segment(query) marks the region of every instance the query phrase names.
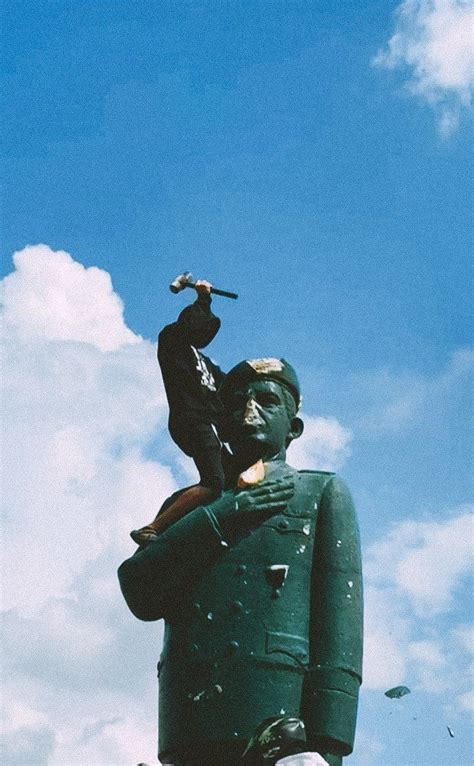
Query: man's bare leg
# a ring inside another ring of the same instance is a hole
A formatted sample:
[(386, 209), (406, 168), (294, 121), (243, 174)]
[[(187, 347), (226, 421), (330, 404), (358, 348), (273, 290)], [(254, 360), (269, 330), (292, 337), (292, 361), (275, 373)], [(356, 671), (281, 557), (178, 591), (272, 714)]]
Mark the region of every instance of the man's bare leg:
[(176, 500), (162, 509), (151, 523), (137, 530), (133, 530), (130, 534), (133, 540), (139, 545), (144, 545), (154, 539), (169, 527), (188, 513), (198, 507), (213, 501), (218, 497), (219, 493), (214, 489), (199, 484), (190, 487), (179, 495)]

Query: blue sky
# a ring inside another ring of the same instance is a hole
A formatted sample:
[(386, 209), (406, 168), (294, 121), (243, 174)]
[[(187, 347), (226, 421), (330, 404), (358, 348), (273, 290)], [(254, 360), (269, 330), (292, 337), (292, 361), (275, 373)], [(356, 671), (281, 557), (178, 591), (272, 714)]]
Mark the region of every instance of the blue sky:
[[(5, 459), (6, 511), (6, 650), (15, 674), (8, 683), (14, 702), (5, 723), (10, 764), (123, 764), (152, 760), (155, 747), (155, 666), (161, 628), (136, 623), (125, 611), (115, 584), (115, 566), (133, 550), (127, 531), (148, 519), (159, 500), (190, 477), (192, 469), (170, 442), (165, 429), (166, 407), (152, 348), (157, 332), (192, 296), (173, 296), (166, 285), (183, 269), (240, 294), (239, 301), (214, 300), (224, 326), (210, 350), (225, 370), (244, 357), (286, 356), (298, 370), (303, 388), (306, 435), (289, 453), (290, 464), (339, 470), (349, 483), (358, 508), (366, 561), (367, 619), (366, 683), (363, 691), (354, 766), (470, 762), (473, 745), (469, 717), (469, 635), (468, 575), (472, 453), (471, 407), (472, 175), (472, 8), (461, 0), (409, 0), (405, 2), (258, 1), (82, 2), (9, 0), (5, 5), (3, 112), (4, 223), (1, 242), (7, 373), (4, 377), (6, 422), (13, 449)], [(382, 691), (400, 682), (412, 687), (412, 694), (400, 701), (387, 701)], [(38, 638), (23, 645), (19, 632)]]

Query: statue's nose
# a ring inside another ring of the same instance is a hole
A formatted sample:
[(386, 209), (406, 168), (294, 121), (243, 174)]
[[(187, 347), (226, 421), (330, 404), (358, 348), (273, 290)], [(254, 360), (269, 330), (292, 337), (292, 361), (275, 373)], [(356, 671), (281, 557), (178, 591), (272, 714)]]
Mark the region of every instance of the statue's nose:
[(250, 398), (246, 404), (244, 415), (244, 422), (249, 425), (258, 425), (263, 422), (259, 412), (258, 406), (254, 399)]

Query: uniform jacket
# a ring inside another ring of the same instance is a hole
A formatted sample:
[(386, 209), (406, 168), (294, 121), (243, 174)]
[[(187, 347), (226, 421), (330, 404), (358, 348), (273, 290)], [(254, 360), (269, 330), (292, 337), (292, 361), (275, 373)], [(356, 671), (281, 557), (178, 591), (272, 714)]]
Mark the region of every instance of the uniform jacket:
[(294, 471), (283, 463), (272, 464), (274, 473), (293, 471), (296, 485), (295, 494), (283, 513), (264, 521), (259, 527), (235, 540), (224, 540), (212, 514), (205, 508), (197, 508), (120, 566), (119, 577), (124, 597), (135, 616), (143, 620), (165, 619), (165, 639), (159, 666), (160, 703), (159, 718), (159, 758), (164, 763), (185, 763), (188, 756), (218, 754), (216, 762), (229, 763), (241, 753), (257, 725), (264, 719), (281, 714), (296, 715), (304, 719), (310, 748), (343, 756), (352, 752), (361, 672), (362, 642), (362, 595), (359, 534), (352, 501), (344, 483), (331, 472)]

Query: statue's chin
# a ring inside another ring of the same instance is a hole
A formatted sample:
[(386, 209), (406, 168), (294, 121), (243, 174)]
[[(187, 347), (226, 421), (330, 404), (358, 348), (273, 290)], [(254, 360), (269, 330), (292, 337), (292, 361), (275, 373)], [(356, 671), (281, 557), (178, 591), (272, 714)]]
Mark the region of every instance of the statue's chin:
[(258, 439), (257, 435), (253, 434), (243, 439), (236, 444), (231, 444), (231, 448), (236, 459), (241, 463), (246, 462), (250, 465), (260, 459), (265, 459), (267, 452), (265, 443)]

